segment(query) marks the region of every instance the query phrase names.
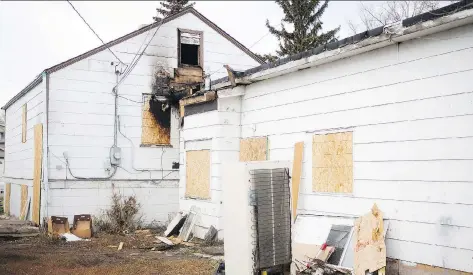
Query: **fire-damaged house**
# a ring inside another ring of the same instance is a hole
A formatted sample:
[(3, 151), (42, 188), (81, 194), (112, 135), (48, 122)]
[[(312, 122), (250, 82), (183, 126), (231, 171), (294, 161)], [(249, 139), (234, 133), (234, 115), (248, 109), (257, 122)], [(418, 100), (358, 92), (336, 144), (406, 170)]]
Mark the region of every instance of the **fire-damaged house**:
[(40, 224), (45, 216), (65, 216), (72, 220), (73, 215), (86, 214), (98, 215), (110, 205), (112, 192), (116, 191), (124, 195), (135, 195), (140, 205), (145, 223), (168, 221), (168, 214), (179, 212), (180, 125), (184, 123), (180, 101), (185, 104), (185, 98), (204, 88), (205, 80), (216, 79), (227, 75), (224, 64), (243, 71), (263, 63), (257, 56), (193, 8), (188, 8), (163, 20), (144, 27), (83, 54), (45, 70), (3, 107), (6, 112), (5, 166), (5, 210), (12, 215), (21, 216)]
[(291, 264), (299, 274), (339, 274), (329, 267), (353, 269), (355, 275), (377, 274), (471, 274), (473, 269), (473, 44), (473, 0), (454, 2), (440, 9), (377, 28), (244, 71), (229, 70), (227, 77), (213, 81), (211, 91), (193, 96), (207, 102), (185, 107), (185, 119), (181, 135), (181, 209), (194, 205), (200, 218), (195, 234), (206, 234), (200, 227), (216, 226), (225, 246), (225, 274), (275, 274), (276, 268)]

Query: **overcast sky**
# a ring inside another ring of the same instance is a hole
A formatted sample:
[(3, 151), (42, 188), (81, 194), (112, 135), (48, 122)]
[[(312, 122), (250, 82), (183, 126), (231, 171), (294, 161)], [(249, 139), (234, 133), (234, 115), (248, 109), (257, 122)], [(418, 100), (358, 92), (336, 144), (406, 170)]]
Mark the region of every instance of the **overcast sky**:
[[(0, 1), (0, 107), (4, 104), (34, 79), (42, 70), (101, 45), (99, 41), (73, 10), (66, 1), (37, 2), (15, 1)], [(250, 49), (255, 52), (260, 53), (274, 52), (277, 48), (277, 40), (268, 31), (265, 25), (266, 18), (273, 24), (279, 24), (283, 14), (278, 5), (271, 1), (197, 1), (195, 8), (200, 12), (247, 47), (262, 39)], [(152, 18), (156, 13), (155, 9), (158, 5), (158, 1), (119, 1), (115, 2), (111, 1), (98, 2), (94, 1), (72, 2), (79, 11), (100, 36), (103, 40), (107, 42), (132, 31), (136, 29), (142, 24), (152, 23)], [(352, 1), (333, 1), (329, 5), (322, 19), (325, 31), (341, 25), (339, 37), (343, 38), (352, 34), (347, 26), (347, 20), (356, 20), (358, 16), (358, 2)]]

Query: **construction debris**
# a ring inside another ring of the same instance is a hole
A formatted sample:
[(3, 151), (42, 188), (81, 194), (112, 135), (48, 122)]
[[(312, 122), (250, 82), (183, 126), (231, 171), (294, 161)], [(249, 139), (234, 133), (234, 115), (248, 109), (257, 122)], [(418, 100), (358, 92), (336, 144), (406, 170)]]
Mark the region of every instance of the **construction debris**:
[(48, 221), (48, 233), (52, 235), (58, 235), (66, 233), (70, 233), (70, 229), (68, 219), (69, 218), (65, 217), (51, 216), (49, 220)]
[(365, 271), (373, 272), (386, 266), (386, 250), (384, 234), (383, 219), (383, 215), (375, 203), (370, 212), (359, 218), (355, 222), (355, 238), (356, 242), (354, 260), (354, 267), (355, 275), (365, 275)]
[(19, 237), (17, 238), (24, 237), (30, 237), (39, 235), (39, 228), (34, 226), (30, 221), (26, 221), (10, 218), (6, 219), (0, 219), (0, 237)]
[(79, 215), (74, 215), (74, 219), (73, 223), (72, 234), (80, 238), (87, 239), (91, 238), (92, 236), (92, 222), (91, 215), (87, 214), (83, 214)]
[(174, 244), (174, 243), (168, 239), (164, 237), (156, 236), (157, 239), (163, 243), (168, 244), (166, 245), (173, 246)]
[(164, 232), (164, 236), (167, 237), (172, 236), (170, 235), (178, 234), (179, 231), (183, 225), (186, 219), (186, 214), (185, 216), (182, 212), (178, 212), (174, 217), (167, 227), (166, 231)]
[(122, 250), (124, 243), (122, 242), (120, 242), (117, 250), (119, 251)]
[(216, 238), (218, 232), (215, 228), (214, 226), (210, 226), (209, 230), (208, 231), (204, 237), (204, 243), (209, 245), (214, 243), (214, 241)]
[(188, 241), (189, 237), (193, 230), (199, 211), (200, 211), (198, 207), (192, 206), (188, 215), (182, 227), (178, 238), (183, 241)]
[(63, 239), (67, 242), (84, 241), (90, 241), (87, 239), (83, 239), (73, 234), (69, 233), (63, 233), (59, 235), (61, 239)]

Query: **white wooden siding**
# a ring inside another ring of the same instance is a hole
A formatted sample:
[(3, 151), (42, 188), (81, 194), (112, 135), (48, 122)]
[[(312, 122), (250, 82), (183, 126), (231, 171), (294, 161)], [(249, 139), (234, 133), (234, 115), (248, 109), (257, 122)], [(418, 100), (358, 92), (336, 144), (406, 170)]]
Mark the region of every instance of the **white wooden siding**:
[[(34, 125), (40, 123), (44, 123), (45, 111), (45, 86), (44, 81), (37, 86), (9, 107), (6, 111), (5, 151), (5, 177), (21, 179), (25, 179), (25, 185), (28, 181), (30, 185), (32, 183), (27, 180), (32, 180), (33, 174), (34, 148)], [(27, 103), (27, 125), (26, 142), (22, 144), (22, 106)]]
[[(181, 151), (180, 164), (180, 207), (182, 211), (187, 211), (194, 205), (200, 208), (202, 213), (200, 222), (198, 220), (196, 235), (202, 239), (211, 225), (217, 228), (219, 238), (223, 238), (224, 221), (222, 213), (223, 209), (222, 179), (222, 163), (233, 162), (238, 161), (239, 157), (240, 123), (240, 112), (241, 98), (218, 98), (218, 110), (185, 117), (184, 128), (181, 133)], [(210, 186), (211, 192), (211, 196), (210, 200), (201, 200), (185, 198), (186, 175), (185, 156), (185, 151), (192, 150), (201, 150), (204, 149), (211, 149), (211, 181)]]
[[(469, 25), (446, 32), (388, 47), (314, 68), (304, 70), (247, 86), (242, 103), (242, 138), (269, 135), (269, 160), (292, 160), (294, 143), (298, 141), (305, 141), (299, 212), (304, 213), (357, 216), (365, 214), (375, 202), (391, 222), (387, 237), (387, 255), (393, 258), (465, 271), (473, 272), (473, 223), (470, 216), (473, 211), (473, 151), (471, 147), (473, 139), (473, 92), (471, 79), (473, 75), (473, 39), (473, 26)], [(345, 127), (353, 131), (354, 190), (352, 194), (317, 193), (312, 191), (312, 137), (316, 131)]]

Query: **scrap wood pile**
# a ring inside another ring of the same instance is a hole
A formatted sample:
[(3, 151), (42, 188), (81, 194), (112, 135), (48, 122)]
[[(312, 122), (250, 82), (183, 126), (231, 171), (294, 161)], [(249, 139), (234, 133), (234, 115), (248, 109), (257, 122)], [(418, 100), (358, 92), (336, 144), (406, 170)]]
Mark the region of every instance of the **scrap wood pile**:
[(30, 237), (39, 235), (39, 228), (34, 226), (30, 221), (20, 220), (2, 215), (0, 218), (0, 237)]
[(313, 230), (318, 232), (320, 237), (317, 240), (322, 244), (304, 243), (296, 240), (293, 244), (293, 264), (297, 274), (347, 274), (364, 275), (368, 272), (374, 274), (384, 274), (386, 265), (386, 256), (385, 235), (389, 224), (384, 225), (383, 220), (383, 215), (375, 203), (370, 212), (361, 217), (356, 219), (353, 226), (332, 224), (329, 224), (328, 231), (326, 225), (320, 223), (321, 230)]

